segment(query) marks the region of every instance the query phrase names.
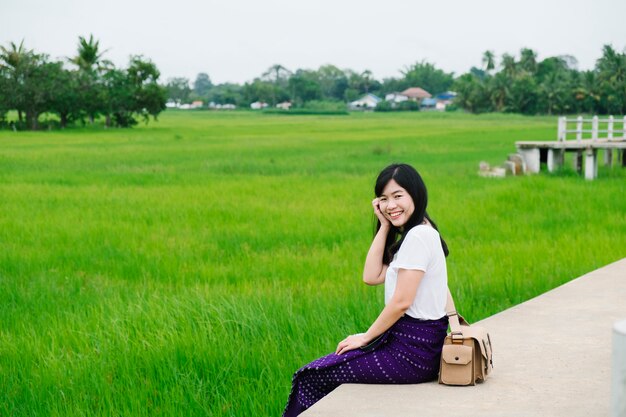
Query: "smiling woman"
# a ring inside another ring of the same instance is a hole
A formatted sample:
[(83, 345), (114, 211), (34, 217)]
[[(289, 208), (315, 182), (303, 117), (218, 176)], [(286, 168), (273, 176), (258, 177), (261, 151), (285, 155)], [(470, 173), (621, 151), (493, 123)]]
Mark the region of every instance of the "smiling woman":
[(426, 213), (427, 195), (425, 184), (415, 169), (407, 164), (393, 164), (384, 169), (378, 177), (375, 188), (376, 198), (371, 202), (378, 221), (376, 234), (368, 252), (362, 277), (368, 285), (385, 284), (385, 306), (378, 317), (365, 333), (350, 335), (339, 343), (335, 352), (314, 361), (298, 370), (293, 377), (291, 392), (283, 415), (289, 417), (298, 415), (343, 383), (369, 383), (384, 384), (425, 382), (436, 378), (443, 343), (448, 325), (445, 308), (447, 292), (447, 271), (445, 258), (448, 253), (447, 246), (441, 238), (435, 225)]

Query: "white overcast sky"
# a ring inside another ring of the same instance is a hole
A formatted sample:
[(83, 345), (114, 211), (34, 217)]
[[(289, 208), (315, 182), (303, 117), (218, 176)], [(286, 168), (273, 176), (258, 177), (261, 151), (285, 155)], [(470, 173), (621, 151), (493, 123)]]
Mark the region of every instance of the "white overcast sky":
[(406, 66), (425, 60), (448, 72), (459, 75), (480, 64), (483, 52), (488, 49), (494, 51), (498, 59), (504, 53), (519, 55), (520, 48), (527, 47), (536, 51), (541, 59), (550, 56), (570, 54), (578, 59), (580, 69), (592, 69), (605, 43), (622, 52), (626, 46), (626, 0), (432, 0), (428, 1), (414, 0), (306, 0), (176, 0), (0, 0), (0, 46), (23, 40), (26, 47), (55, 58), (74, 56), (79, 37), (93, 35), (107, 51), (104, 56), (119, 66), (125, 67), (131, 54), (141, 54), (153, 60), (161, 71), (163, 81), (176, 76), (186, 77), (193, 81), (199, 72), (207, 72), (214, 83), (232, 82), (243, 83), (261, 75), (271, 65), (280, 64), (292, 70), (299, 68), (315, 69), (324, 63), (358, 71), (371, 70), (376, 78), (397, 77)]

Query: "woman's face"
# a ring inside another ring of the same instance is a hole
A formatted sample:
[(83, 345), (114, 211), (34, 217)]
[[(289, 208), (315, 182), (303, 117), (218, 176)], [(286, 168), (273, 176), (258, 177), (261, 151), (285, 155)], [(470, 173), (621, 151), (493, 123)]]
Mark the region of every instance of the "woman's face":
[(396, 227), (401, 227), (408, 222), (415, 209), (415, 206), (413, 200), (407, 191), (394, 180), (392, 178), (384, 188), (382, 193), (379, 197), (379, 207), (384, 216)]

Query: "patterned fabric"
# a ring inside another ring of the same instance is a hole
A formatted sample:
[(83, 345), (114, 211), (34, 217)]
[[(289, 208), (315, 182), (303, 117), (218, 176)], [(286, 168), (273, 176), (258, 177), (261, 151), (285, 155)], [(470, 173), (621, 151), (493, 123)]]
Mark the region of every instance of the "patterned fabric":
[(343, 383), (392, 384), (404, 384), (425, 382), (437, 379), (441, 352), (448, 326), (447, 316), (437, 320), (419, 320), (405, 315), (388, 330), (384, 333), (372, 350), (356, 349), (341, 355), (331, 354), (320, 358), (304, 366), (295, 373), (292, 380), (292, 387), (283, 417), (297, 416)]

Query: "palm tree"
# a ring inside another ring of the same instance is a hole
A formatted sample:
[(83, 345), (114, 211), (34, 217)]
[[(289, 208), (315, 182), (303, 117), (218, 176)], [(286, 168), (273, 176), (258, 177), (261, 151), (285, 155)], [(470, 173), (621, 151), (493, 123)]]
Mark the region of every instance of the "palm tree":
[(537, 70), (537, 54), (532, 49), (526, 48), (522, 48), (520, 55), (520, 67), (524, 70), (531, 74), (535, 74)]
[(99, 51), (99, 41), (96, 41), (91, 34), (88, 41), (83, 37), (79, 35), (78, 53), (75, 57), (70, 59), (71, 62), (78, 66), (79, 69), (86, 72), (90, 72), (99, 69), (99, 65), (102, 57), (106, 51)]
[(85, 110), (92, 125), (95, 117), (102, 109), (100, 89), (102, 83), (101, 76), (105, 69), (112, 65), (107, 61), (102, 60), (102, 57), (106, 51), (100, 51), (99, 41), (95, 40), (91, 34), (89, 39), (79, 36), (77, 55), (69, 60), (78, 67), (81, 78), (81, 88), (83, 95), (83, 107)]
[(0, 45), (0, 62), (1, 60), (0, 67), (15, 69), (15, 68), (19, 67), (20, 63), (23, 62), (31, 51), (26, 50), (23, 45), (23, 39), (19, 46), (12, 42), (10, 44), (10, 49)]
[(495, 68), (495, 56), (493, 52), (493, 51), (488, 50), (484, 52), (482, 60), (483, 64), (485, 67), (485, 71), (488, 73)]
[(347, 84), (347, 79), (345, 74), (342, 70), (330, 64), (320, 66), (316, 72), (319, 84), (322, 91), (322, 97), (325, 99), (339, 98), (334, 95), (337, 94), (338, 85), (343, 79)]
[(600, 99), (601, 111), (608, 113), (618, 113), (623, 114), (626, 110), (626, 54), (615, 51), (611, 45), (604, 45), (602, 57), (597, 60), (595, 71), (597, 75), (597, 86), (600, 93)]
[(559, 101), (563, 101), (562, 98), (566, 96), (564, 83), (560, 74), (556, 72), (552, 72), (547, 75), (540, 86), (540, 92), (546, 106), (548, 115), (552, 115), (554, 110), (562, 111), (559, 105)]
[(22, 108), (23, 107), (21, 102), (22, 96), (18, 91), (23, 82), (29, 66), (34, 60), (37, 57), (32, 50), (27, 50), (21, 41), (18, 47), (15, 43), (11, 42), (9, 48), (0, 45), (0, 69), (5, 70), (9, 76), (10, 82), (14, 90), (11, 95), (13, 96), (12, 100), (15, 104), (14, 106), (18, 112), (18, 119), (21, 125), (23, 121)]
[(502, 112), (504, 109), (505, 101), (508, 94), (509, 81), (503, 73), (498, 73), (493, 77), (488, 80), (489, 93), (491, 102), (494, 109), (498, 112)]
[(517, 64), (514, 57), (511, 55), (506, 53), (502, 55), (501, 65), (503, 69), (504, 74), (510, 79), (514, 78), (517, 73)]
[(270, 67), (262, 76), (273, 83), (274, 87), (272, 90), (272, 97), (273, 101), (272, 105), (275, 106), (276, 104), (276, 94), (281, 84), (287, 84), (284, 82), (292, 72), (283, 66), (279, 64), (275, 64)]
[(598, 78), (595, 72), (590, 70), (591, 71), (585, 71), (581, 73), (582, 77), (581, 87), (584, 94), (583, 97), (583, 111), (585, 111), (593, 113), (598, 111), (598, 105), (600, 101), (600, 96), (597, 78)]
[(369, 93), (369, 89), (372, 83), (372, 78), (373, 74), (370, 70), (366, 70), (361, 73), (360, 75), (362, 79), (364, 89), (366, 94)]

